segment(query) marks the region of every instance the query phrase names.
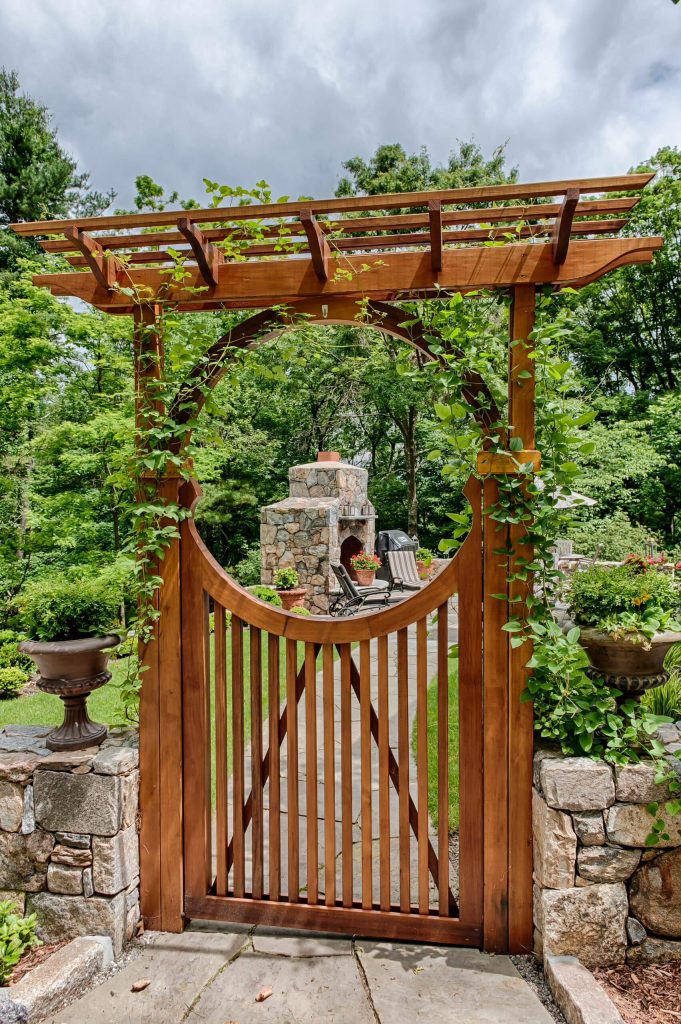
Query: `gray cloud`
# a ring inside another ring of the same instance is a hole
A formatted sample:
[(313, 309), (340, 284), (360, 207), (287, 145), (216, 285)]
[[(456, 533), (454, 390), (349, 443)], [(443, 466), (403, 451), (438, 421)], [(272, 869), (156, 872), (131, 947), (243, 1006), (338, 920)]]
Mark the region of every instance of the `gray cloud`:
[(202, 196), (202, 177), (244, 185), (265, 177), (278, 193), (331, 195), (345, 159), (356, 154), (367, 156), (382, 142), (401, 141), (408, 149), (426, 144), (434, 158), (443, 161), (458, 139), (475, 138), (487, 152), (507, 138), (509, 159), (527, 180), (567, 176), (619, 173), (665, 144), (681, 143), (681, 8), (668, 0), (418, 0), (350, 0), (332, 5), (321, 0), (196, 0), (192, 5), (174, 0), (4, 0), (0, 9), (0, 62), (19, 71), (23, 86), (52, 109), (61, 139), (100, 188), (115, 187), (122, 202), (130, 202), (134, 175), (145, 172), (184, 195)]

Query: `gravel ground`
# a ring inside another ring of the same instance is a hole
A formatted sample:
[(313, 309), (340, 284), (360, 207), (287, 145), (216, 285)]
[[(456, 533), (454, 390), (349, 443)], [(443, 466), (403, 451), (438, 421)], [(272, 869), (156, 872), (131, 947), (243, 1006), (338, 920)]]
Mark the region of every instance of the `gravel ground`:
[(509, 957), (521, 976), (533, 989), (544, 1006), (557, 1024), (566, 1024), (566, 1020), (556, 1004), (550, 991), (540, 962), (532, 955), (518, 955)]

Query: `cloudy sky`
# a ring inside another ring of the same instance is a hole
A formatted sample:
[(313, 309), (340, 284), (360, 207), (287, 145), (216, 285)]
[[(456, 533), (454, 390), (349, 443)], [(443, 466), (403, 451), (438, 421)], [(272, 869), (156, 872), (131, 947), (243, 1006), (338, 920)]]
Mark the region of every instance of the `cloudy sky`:
[(332, 195), (344, 160), (356, 154), (368, 157), (380, 143), (399, 141), (411, 151), (425, 144), (436, 161), (444, 161), (457, 139), (475, 138), (487, 153), (507, 139), (510, 164), (518, 164), (523, 180), (620, 173), (665, 144), (681, 144), (681, 5), (665, 0), (328, 0), (0, 0), (0, 63), (17, 70), (25, 89), (52, 108), (61, 139), (99, 188), (115, 187), (121, 203), (130, 202), (134, 176), (144, 172), (184, 195), (202, 196), (204, 176), (226, 183), (248, 185), (264, 177), (278, 193)]

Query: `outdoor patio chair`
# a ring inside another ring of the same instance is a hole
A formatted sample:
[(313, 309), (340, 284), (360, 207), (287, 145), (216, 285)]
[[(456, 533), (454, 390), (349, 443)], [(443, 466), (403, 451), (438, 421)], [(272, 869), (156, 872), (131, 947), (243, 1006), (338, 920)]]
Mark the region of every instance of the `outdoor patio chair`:
[(413, 551), (393, 551), (387, 550), (386, 555), (387, 563), (390, 575), (390, 586), (396, 589), (421, 590), (429, 581), (420, 579), (414, 553)]
[(331, 595), (329, 610), (330, 615), (335, 616), (351, 615), (368, 607), (388, 604), (392, 587), (357, 587), (344, 566), (331, 564), (331, 568), (341, 589), (341, 594)]

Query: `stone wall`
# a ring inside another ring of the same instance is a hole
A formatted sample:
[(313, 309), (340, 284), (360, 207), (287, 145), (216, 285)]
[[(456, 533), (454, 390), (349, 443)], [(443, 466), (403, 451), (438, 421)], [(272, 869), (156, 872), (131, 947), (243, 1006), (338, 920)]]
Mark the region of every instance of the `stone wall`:
[(51, 726), (5, 726), (0, 736), (0, 898), (13, 900), (28, 913), (37, 913), (40, 937), (49, 943), (84, 935), (110, 935), (116, 957), (134, 933), (139, 919), (139, 852), (137, 816), (139, 780), (137, 738), (135, 733), (115, 729), (100, 747), (76, 752), (50, 752), (43, 741)]
[[(624, 962), (641, 963), (681, 959), (681, 816), (665, 817), (669, 837), (652, 848), (645, 845), (654, 820), (646, 805), (669, 798), (665, 787), (655, 783), (655, 768), (649, 763), (616, 767), (584, 757), (565, 757), (546, 749), (535, 754), (533, 801), (535, 951), (540, 955), (575, 955), (587, 966), (605, 966)], [(681, 723), (677, 726), (663, 726), (661, 732), (670, 752), (681, 748)]]

